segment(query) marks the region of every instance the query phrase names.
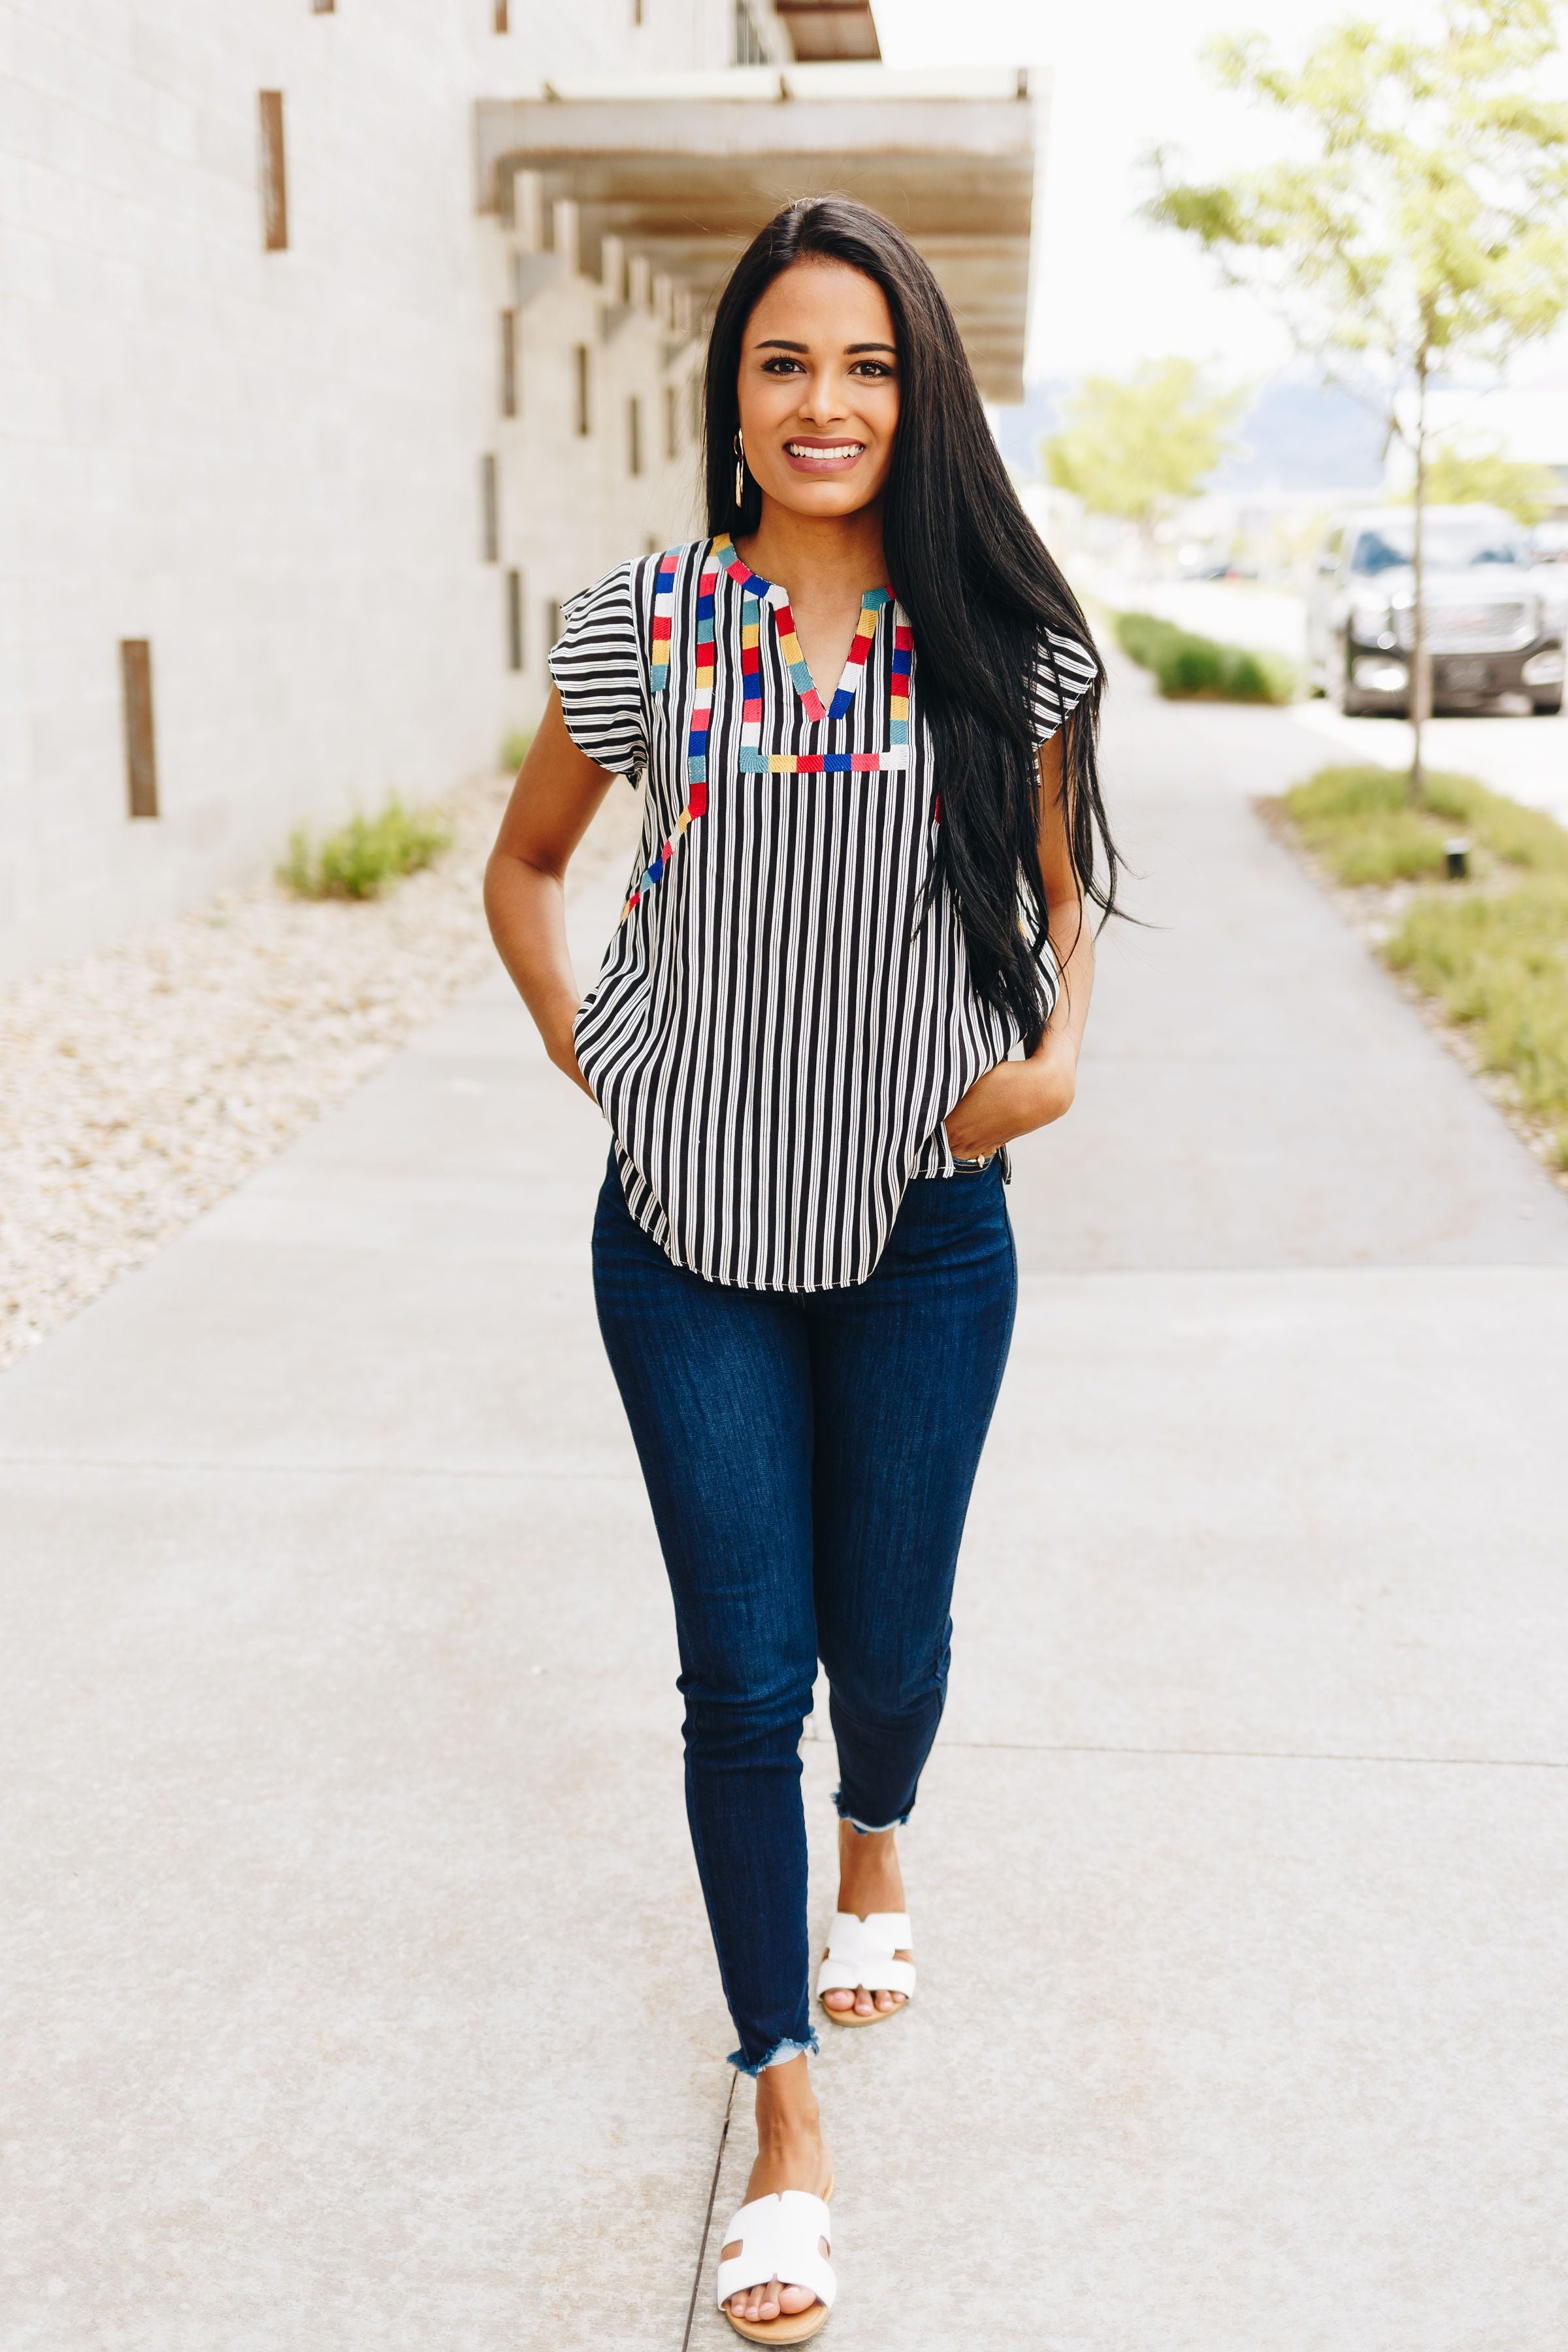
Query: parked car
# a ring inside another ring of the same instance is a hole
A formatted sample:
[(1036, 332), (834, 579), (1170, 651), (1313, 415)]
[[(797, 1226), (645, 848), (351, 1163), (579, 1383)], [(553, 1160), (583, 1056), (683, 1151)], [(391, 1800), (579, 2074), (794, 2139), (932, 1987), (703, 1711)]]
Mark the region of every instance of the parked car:
[[(1568, 583), (1560, 590), (1535, 567), (1528, 534), (1499, 508), (1474, 504), (1426, 508), (1424, 534), (1426, 642), (1431, 652), (1433, 709), (1468, 709), (1506, 692), (1526, 693), (1538, 715), (1563, 710)], [(1307, 604), (1308, 658), (1311, 684), (1346, 712), (1408, 714), (1414, 632), (1413, 509), (1402, 507), (1345, 514), (1331, 521), (1320, 542)]]

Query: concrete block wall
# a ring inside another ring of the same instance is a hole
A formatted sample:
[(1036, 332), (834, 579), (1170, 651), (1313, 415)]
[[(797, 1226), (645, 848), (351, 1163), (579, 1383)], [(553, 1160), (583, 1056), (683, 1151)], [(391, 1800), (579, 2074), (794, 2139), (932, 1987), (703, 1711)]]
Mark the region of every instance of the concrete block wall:
[[(511, 303), (513, 238), (473, 205), (472, 107), (478, 96), (532, 90), (547, 77), (646, 64), (649, 72), (728, 63), (733, 16), (727, 0), (510, 1), (508, 32), (495, 33), (493, 0), (255, 1), (243, 10), (179, 0), (0, 0), (0, 976), (66, 958), (267, 870), (298, 820), (327, 824), (397, 789), (425, 796), (491, 762), (505, 730), (532, 718), (543, 691), (544, 609), (615, 562), (689, 529), (689, 449), (665, 458), (663, 383), (688, 374), (696, 353), (646, 309), (616, 303), (600, 282), (568, 272), (522, 314), (518, 419), (500, 416), (499, 313)], [(119, 644), (151, 641), (160, 815), (129, 817)], [(289, 249), (263, 250), (258, 93), (283, 92)], [(595, 431), (571, 429), (572, 345), (593, 351)], [(506, 573), (525, 581), (525, 669), (508, 667)], [(501, 541), (485, 560), (480, 467), (497, 458)], [(626, 401), (644, 401), (645, 472), (626, 465)]]

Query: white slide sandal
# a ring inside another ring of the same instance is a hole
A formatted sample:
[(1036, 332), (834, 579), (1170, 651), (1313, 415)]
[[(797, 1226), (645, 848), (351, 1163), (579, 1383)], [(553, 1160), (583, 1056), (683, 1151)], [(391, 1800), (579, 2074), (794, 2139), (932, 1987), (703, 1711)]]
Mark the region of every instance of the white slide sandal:
[(818, 1969), (816, 1993), (819, 2003), (825, 1992), (865, 1989), (868, 1992), (887, 1991), (905, 1996), (895, 2008), (874, 2010), (870, 2015), (824, 2007), (825, 2014), (836, 2024), (859, 2026), (881, 2021), (906, 2010), (915, 1992), (916, 1972), (914, 1962), (895, 1958), (895, 1951), (913, 1948), (909, 1915), (874, 1912), (864, 1919), (840, 1912), (835, 1914), (826, 1953)]
[[(717, 2300), (732, 2328), (742, 2337), (760, 2344), (797, 2344), (813, 2336), (826, 2325), (836, 2294), (836, 2278), (822, 2247), (832, 2246), (827, 2202), (806, 2191), (786, 2190), (760, 2198), (742, 2207), (731, 2219), (721, 2245), (740, 2242), (740, 2252), (718, 2263)], [(728, 2309), (730, 2298), (753, 2286), (764, 2286), (776, 2277), (782, 2285), (810, 2289), (817, 2302), (800, 2314), (782, 2314), (769, 2323), (738, 2318)]]

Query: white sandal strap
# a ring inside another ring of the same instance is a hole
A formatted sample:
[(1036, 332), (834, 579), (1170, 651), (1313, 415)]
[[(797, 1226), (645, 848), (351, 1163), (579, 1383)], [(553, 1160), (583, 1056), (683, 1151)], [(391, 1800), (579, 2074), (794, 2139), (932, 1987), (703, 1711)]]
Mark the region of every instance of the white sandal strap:
[(917, 1973), (913, 1962), (894, 1958), (895, 1950), (913, 1946), (908, 1914), (869, 1914), (864, 1921), (853, 1915), (835, 1914), (826, 1954), (818, 1969), (816, 1988), (818, 1995), (830, 1990), (864, 1989), (871, 1992), (885, 1990), (913, 1998)]
[(718, 2264), (717, 2303), (721, 2307), (736, 2294), (778, 2278), (781, 2284), (808, 2289), (830, 2310), (837, 2289), (833, 2269), (819, 2249), (823, 2241), (832, 2245), (832, 2226), (826, 2203), (807, 2192), (788, 2190), (755, 2200), (737, 2210), (720, 2242), (721, 2246), (741, 2240), (742, 2252)]

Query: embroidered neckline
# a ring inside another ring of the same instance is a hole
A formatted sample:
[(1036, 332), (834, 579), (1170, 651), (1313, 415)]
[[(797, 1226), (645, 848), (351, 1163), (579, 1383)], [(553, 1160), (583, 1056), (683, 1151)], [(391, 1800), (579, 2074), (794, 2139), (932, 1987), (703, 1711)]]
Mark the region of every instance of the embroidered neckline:
[[(807, 719), (813, 723), (847, 718), (853, 706), (875, 638), (879, 614), (893, 600), (886, 585), (865, 591), (854, 637), (830, 706), (824, 705), (803, 655), (786, 591), (756, 573), (741, 559), (728, 533), (719, 535), (712, 542), (711, 556), (742, 589), (743, 597), (773, 610), (781, 649), (795, 690)], [(745, 690), (749, 695), (757, 669), (745, 668)], [(742, 613), (742, 656), (747, 649), (747, 616)], [(753, 635), (750, 650), (756, 660), (756, 639)], [(760, 719), (760, 696), (756, 714)]]
[[(687, 741), (687, 800), (671, 829), (636, 880), (622, 908), (621, 922), (662, 879), (681, 835), (706, 814), (708, 804), (708, 752), (715, 675), (715, 600), (721, 566), (742, 588), (742, 729), (736, 766), (742, 772), (780, 774), (875, 773), (909, 766), (909, 697), (913, 635), (895, 606), (894, 647), (890, 663), (889, 745), (882, 752), (830, 751), (765, 755), (760, 747), (763, 709), (760, 645), (762, 604), (771, 605), (795, 692), (809, 721), (842, 720), (853, 708), (882, 611), (893, 601), (887, 587), (866, 591), (854, 640), (831, 705), (825, 709), (802, 656), (786, 594), (743, 564), (726, 533), (711, 541), (699, 572), (692, 698)], [(680, 551), (668, 551), (660, 558), (654, 583), (650, 688), (663, 693), (668, 681), (675, 583)]]

